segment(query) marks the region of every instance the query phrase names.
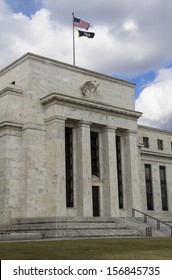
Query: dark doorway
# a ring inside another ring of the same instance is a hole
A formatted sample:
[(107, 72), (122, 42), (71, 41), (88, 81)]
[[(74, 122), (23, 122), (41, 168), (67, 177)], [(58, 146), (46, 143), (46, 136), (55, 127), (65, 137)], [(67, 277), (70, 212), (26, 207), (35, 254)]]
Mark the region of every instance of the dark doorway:
[(72, 128), (66, 127), (65, 130), (65, 153), (66, 163), (65, 161), (66, 169), (66, 207), (73, 207), (74, 205), (74, 200), (73, 183), (73, 132)]
[(93, 216), (96, 217), (100, 216), (99, 201), (99, 187), (97, 186), (92, 186), (92, 195), (93, 211)]

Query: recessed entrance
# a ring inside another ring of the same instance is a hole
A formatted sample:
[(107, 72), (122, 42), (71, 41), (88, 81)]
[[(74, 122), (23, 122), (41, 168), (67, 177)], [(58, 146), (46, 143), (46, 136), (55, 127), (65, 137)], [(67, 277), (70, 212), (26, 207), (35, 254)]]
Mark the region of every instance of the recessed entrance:
[(96, 217), (100, 216), (99, 201), (99, 186), (92, 186), (92, 198), (93, 212), (93, 216)]

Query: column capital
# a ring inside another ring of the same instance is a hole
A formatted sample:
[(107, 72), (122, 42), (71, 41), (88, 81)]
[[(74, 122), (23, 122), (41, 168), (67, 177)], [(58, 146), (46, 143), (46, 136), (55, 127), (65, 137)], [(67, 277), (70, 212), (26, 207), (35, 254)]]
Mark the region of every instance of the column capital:
[(91, 126), (92, 123), (88, 121), (83, 120), (79, 120), (81, 121), (78, 121), (76, 126), (78, 127), (83, 126)]
[(108, 126), (108, 125), (104, 127), (103, 131), (116, 131), (117, 129), (117, 127), (113, 126)]
[(125, 135), (137, 135), (137, 130), (126, 130)]
[(56, 122), (61, 122), (61, 123), (65, 122), (67, 118), (62, 116), (56, 115), (53, 116), (45, 119), (46, 124), (48, 124)]

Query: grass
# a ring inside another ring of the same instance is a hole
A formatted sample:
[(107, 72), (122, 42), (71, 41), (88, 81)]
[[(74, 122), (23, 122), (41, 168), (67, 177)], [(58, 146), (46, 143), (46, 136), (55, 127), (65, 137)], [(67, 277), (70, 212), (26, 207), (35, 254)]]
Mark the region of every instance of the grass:
[(0, 259), (3, 260), (45, 260), (112, 260), (118, 259), (121, 260), (128, 260), (132, 259), (139, 260), (172, 260), (172, 238), (129, 238), (131, 239), (125, 238), (115, 238), (117, 239), (99, 240), (74, 240), (44, 241), (18, 242), (0, 242)]

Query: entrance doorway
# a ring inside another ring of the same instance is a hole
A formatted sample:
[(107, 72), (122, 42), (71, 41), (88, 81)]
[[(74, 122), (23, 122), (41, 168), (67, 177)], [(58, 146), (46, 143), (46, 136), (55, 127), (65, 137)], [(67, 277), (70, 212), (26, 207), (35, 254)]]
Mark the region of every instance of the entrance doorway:
[(93, 213), (93, 217), (96, 217), (100, 216), (100, 212), (99, 197), (99, 186), (92, 186), (92, 197)]

